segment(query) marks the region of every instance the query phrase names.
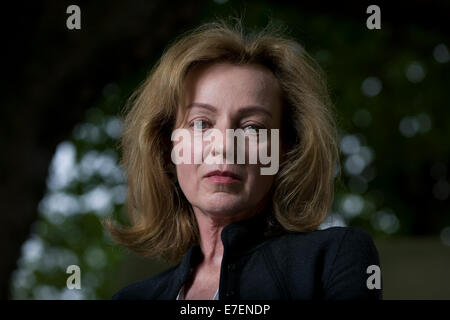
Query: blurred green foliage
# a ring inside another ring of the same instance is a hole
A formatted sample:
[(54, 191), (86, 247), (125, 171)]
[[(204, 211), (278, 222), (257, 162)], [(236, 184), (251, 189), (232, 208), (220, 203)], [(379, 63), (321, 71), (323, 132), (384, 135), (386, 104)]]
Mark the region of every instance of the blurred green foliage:
[[(424, 30), (412, 25), (395, 28), (384, 22), (381, 30), (367, 30), (364, 20), (358, 21), (322, 14), (308, 14), (287, 6), (261, 1), (246, 5), (244, 21), (249, 27), (261, 27), (266, 25), (270, 17), (274, 23), (282, 23), (318, 61), (325, 70), (338, 117), (341, 153), (341, 181), (336, 188), (336, 197), (330, 217), (324, 225), (358, 225), (377, 237), (390, 237), (398, 235), (440, 234), (444, 243), (449, 245), (449, 201), (450, 187), (448, 179), (450, 128), (447, 124), (450, 114), (448, 106), (450, 75), (448, 40), (436, 30)], [(36, 299), (108, 299), (117, 288), (116, 278), (124, 257), (124, 250), (113, 244), (101, 226), (100, 219), (111, 215), (121, 221), (126, 222), (124, 207), (126, 180), (118, 163), (120, 152), (117, 148), (121, 125), (119, 113), (126, 99), (143, 79), (154, 61), (149, 61), (140, 74), (106, 85), (97, 102), (86, 115), (86, 120), (75, 128), (71, 137), (62, 142), (55, 155), (55, 162), (63, 167), (50, 169), (47, 195), (39, 206), (40, 217), (34, 226), (31, 238), (24, 246), (23, 254), (13, 280), (13, 298)], [(235, 1), (222, 4), (206, 0), (199, 23), (208, 21), (217, 16), (235, 15), (241, 8)], [(69, 264), (78, 264), (82, 271), (82, 290), (66, 290), (66, 269)]]

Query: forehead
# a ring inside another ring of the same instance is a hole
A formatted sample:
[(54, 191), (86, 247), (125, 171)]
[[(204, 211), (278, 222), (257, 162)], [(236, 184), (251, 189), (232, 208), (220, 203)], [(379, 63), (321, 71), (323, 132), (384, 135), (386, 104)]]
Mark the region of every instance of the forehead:
[(238, 65), (224, 62), (225, 63), (218, 63), (202, 64), (195, 67), (189, 72), (184, 81), (184, 107), (193, 102), (210, 104), (222, 110), (231, 110), (250, 105), (257, 105), (265, 108), (272, 113), (276, 113), (281, 105), (281, 92), (278, 81), (269, 69), (263, 66), (255, 64)]

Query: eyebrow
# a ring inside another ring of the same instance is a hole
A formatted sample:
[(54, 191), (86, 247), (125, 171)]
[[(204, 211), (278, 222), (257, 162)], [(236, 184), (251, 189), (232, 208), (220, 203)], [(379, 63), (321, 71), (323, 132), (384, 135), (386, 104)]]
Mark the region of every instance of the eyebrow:
[[(264, 108), (260, 106), (252, 105), (248, 106), (246, 106), (237, 111), (239, 112), (238, 113), (242, 115), (242, 114), (261, 113), (265, 114), (271, 118), (273, 118), (272, 113)], [(217, 108), (209, 104), (203, 103), (195, 103), (195, 102), (188, 105), (187, 104), (186, 110), (195, 107), (203, 108), (215, 113), (217, 112)]]

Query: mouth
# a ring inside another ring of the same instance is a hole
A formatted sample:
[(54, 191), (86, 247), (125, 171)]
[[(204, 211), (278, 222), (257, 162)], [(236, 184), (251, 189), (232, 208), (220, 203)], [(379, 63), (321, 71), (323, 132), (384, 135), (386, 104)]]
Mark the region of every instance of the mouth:
[(216, 183), (225, 184), (230, 184), (235, 183), (241, 181), (241, 180), (240, 176), (236, 174), (229, 171), (225, 171), (215, 170), (217, 171), (212, 171), (205, 175), (204, 178), (208, 181)]

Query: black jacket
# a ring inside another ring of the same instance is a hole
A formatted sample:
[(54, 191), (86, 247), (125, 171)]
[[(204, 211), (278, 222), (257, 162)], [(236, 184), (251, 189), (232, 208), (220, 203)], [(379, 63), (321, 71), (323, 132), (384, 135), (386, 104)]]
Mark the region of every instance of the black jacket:
[[(233, 223), (222, 229), (221, 237), (224, 247), (224, 251), (221, 268), (219, 290), (219, 300), (314, 299), (382, 299), (382, 289), (368, 289), (366, 282), (373, 272), (366, 273), (368, 266), (373, 265), (379, 266), (378, 252), (369, 234), (358, 227), (336, 227), (308, 232), (285, 233), (277, 236), (268, 238), (264, 236), (265, 219), (257, 216), (246, 220)], [(134, 299), (175, 300), (181, 287), (187, 280), (191, 268), (197, 264), (201, 256), (201, 251), (199, 245), (192, 245), (180, 264), (154, 276), (125, 287), (114, 295), (112, 299)]]

